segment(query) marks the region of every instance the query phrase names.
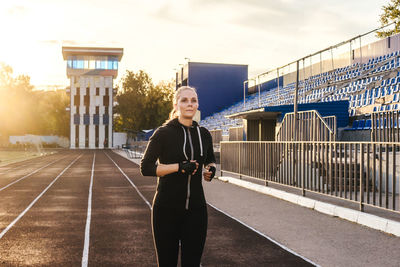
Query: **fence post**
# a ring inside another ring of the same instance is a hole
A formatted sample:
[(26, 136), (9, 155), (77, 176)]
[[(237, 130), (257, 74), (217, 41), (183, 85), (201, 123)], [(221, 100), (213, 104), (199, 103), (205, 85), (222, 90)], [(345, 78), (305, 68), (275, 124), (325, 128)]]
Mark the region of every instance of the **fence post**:
[(305, 161), (305, 144), (303, 141), (301, 144), (302, 150), (303, 159), (302, 157), (303, 166), (303, 170), (302, 174), (303, 173), (301, 181), (302, 185), (302, 196), (305, 196), (305, 171), (306, 167), (304, 163)]
[(224, 176), (223, 175), (223, 167), (222, 163), (223, 163), (222, 157), (223, 153), (222, 154), (223, 148), (222, 150), (223, 145), (224, 144), (220, 142), (220, 177)]
[[(364, 145), (362, 142), (360, 145), (360, 211), (364, 212), (364, 203), (363, 205), (364, 199), (364, 185), (363, 181), (364, 169)], [(355, 191), (356, 193), (356, 190)]]
[(242, 179), (241, 166), (241, 143), (239, 143), (239, 178)]

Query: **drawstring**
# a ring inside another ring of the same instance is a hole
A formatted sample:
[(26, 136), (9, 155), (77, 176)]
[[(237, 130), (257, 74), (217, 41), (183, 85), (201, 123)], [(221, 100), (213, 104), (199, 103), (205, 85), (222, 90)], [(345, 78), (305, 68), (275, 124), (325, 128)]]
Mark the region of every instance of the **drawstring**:
[(186, 144), (186, 133), (184, 127), (182, 126), (183, 131), (184, 135), (184, 141), (183, 148), (183, 152), (185, 156), (186, 160), (188, 160), (188, 158), (185, 150)]
[(200, 148), (200, 155), (203, 156), (203, 152), (202, 141), (199, 127), (197, 125), (197, 130), (199, 138)]
[[(200, 156), (203, 156), (203, 151), (202, 140), (200, 131), (199, 126), (197, 126), (197, 130), (199, 139), (200, 149)], [(181, 126), (183, 130), (184, 134), (184, 141), (183, 148), (183, 152), (185, 156), (186, 160), (188, 160), (188, 158), (185, 150), (186, 144), (186, 135), (185, 128), (182, 126)]]

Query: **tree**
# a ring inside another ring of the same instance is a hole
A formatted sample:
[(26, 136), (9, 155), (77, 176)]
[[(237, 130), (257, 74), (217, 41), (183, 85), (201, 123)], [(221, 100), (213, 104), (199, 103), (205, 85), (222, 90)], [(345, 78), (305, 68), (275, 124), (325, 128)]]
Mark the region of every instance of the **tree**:
[(33, 122), (32, 117), (32, 111), (36, 105), (32, 95), (32, 91), (33, 87), (30, 83), (30, 77), (26, 75), (20, 75), (15, 78), (13, 76), (13, 71), (11, 67), (1, 63), (0, 76), (0, 121), (1, 125), (0, 132), (4, 137), (13, 134), (19, 134), (26, 131)]
[(33, 87), (30, 83), (30, 77), (26, 75), (20, 75), (14, 78), (12, 68), (4, 64), (0, 64), (0, 134), (6, 143), (9, 135), (23, 135), (28, 134), (69, 136), (69, 114), (65, 110), (69, 103), (69, 98), (64, 91), (50, 91), (46, 92), (40, 91), (33, 91)]
[(69, 123), (70, 121), (69, 114), (66, 110), (70, 102), (68, 96), (64, 90), (58, 90), (56, 91), (38, 92), (36, 95), (38, 106), (36, 110), (37, 118), (37, 122), (35, 132), (36, 134), (47, 135), (55, 135), (69, 137)]
[(387, 5), (382, 7), (383, 12), (380, 16), (381, 27), (382, 26), (384, 26), (393, 22), (395, 23), (394, 29), (385, 30), (379, 31), (377, 33), (377, 37), (381, 38), (385, 38), (400, 32), (400, 0), (391, 0), (389, 1), (392, 2)]
[(156, 85), (153, 84), (152, 80), (148, 74), (141, 70), (136, 73), (128, 70), (121, 81), (122, 87), (116, 97), (117, 105), (115, 109), (117, 116), (114, 121), (114, 129), (117, 131), (128, 131), (137, 132), (146, 129), (153, 129), (161, 125), (167, 118), (172, 108), (173, 86), (173, 82), (162, 82)]

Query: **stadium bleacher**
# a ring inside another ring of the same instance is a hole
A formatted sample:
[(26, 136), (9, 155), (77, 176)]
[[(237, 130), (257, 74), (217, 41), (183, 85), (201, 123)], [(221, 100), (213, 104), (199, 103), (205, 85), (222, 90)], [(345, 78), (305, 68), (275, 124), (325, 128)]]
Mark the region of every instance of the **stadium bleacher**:
[[(349, 117), (355, 117), (359, 115), (368, 116), (373, 112), (378, 112), (396, 110), (400, 110), (400, 52), (398, 51), (392, 53), (374, 58), (369, 59), (367, 63), (361, 64), (357, 63), (330, 71), (311, 76), (304, 80), (299, 81), (299, 104), (321, 102), (331, 102), (343, 100), (349, 100)], [(238, 127), (242, 125), (242, 120), (225, 118), (225, 116), (245, 111), (271, 106), (288, 105), (293, 104), (294, 98), (295, 82), (282, 87), (260, 92), (260, 100), (257, 92), (246, 97), (245, 105), (240, 101), (202, 120), (199, 124), (211, 130), (223, 129), (223, 135), (228, 135), (229, 127)], [(349, 129), (352, 130), (371, 129), (371, 120), (354, 120), (355, 124)]]

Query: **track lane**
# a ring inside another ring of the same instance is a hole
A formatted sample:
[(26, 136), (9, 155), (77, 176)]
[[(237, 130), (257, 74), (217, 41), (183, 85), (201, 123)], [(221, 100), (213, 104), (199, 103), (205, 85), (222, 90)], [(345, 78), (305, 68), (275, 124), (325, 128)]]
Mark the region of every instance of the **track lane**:
[(84, 200), (87, 196), (87, 188), (90, 176), (90, 165), (93, 153), (86, 153), (81, 157), (76, 153), (73, 160), (53, 181), (42, 193), (41, 197), (36, 201), (26, 213), (6, 234), (0, 241), (0, 251), (4, 251), (0, 256), (0, 263), (7, 265), (30, 265), (53, 266), (72, 266), (79, 265), (81, 260), (84, 235), (83, 235), (85, 224), (86, 204)]
[(156, 260), (152, 237), (150, 218), (151, 214), (149, 208), (136, 191), (110, 159), (103, 152), (96, 155), (96, 168), (93, 186), (93, 198), (90, 234), (89, 265), (98, 266), (156, 266)]
[[(208, 216), (209, 214), (207, 239), (202, 259), (202, 266), (300, 266), (314, 266), (311, 263), (293, 254), (237, 221), (225, 215), (212, 207), (208, 206)], [(110, 154), (115, 161), (133, 181), (147, 199), (152, 199), (156, 186), (156, 178), (152, 177), (144, 177), (140, 175), (138, 165), (114, 153)]]
[(62, 162), (58, 162), (48, 167), (33, 175), (28, 179), (25, 179), (11, 186), (0, 192), (0, 232), (11, 223), (51, 182), (52, 182), (55, 177), (75, 159), (78, 155), (70, 155)]
[[(89, 236), (88, 257), (88, 264), (95, 266), (156, 266), (156, 259), (152, 237), (149, 207), (132, 185), (133, 183), (146, 200), (151, 203), (156, 187), (156, 177), (141, 177), (137, 164), (106, 150), (98, 151), (72, 151), (70, 159), (82, 152), (86, 154), (67, 170), (8, 232), (0, 241), (0, 265), (76, 266), (83, 264), (85, 238)], [(311, 266), (307, 262), (281, 248), (261, 235), (247, 228), (242, 224), (208, 206), (209, 224), (206, 245), (201, 266)], [(0, 232), (3, 219), (7, 212), (2, 206), (7, 204), (16, 209), (26, 206), (27, 199), (32, 199), (33, 192), (43, 189), (45, 182), (49, 182), (49, 175), (55, 177), (68, 162), (63, 165), (60, 162), (33, 175), (34, 179), (26, 179), (0, 192)], [(90, 217), (88, 209), (91, 178), (92, 178), (92, 204)], [(88, 235), (86, 230), (88, 218), (90, 218)], [(120, 171), (126, 172), (126, 178)], [(94, 162), (94, 152), (97, 156)], [(20, 193), (25, 191), (26, 195)]]

